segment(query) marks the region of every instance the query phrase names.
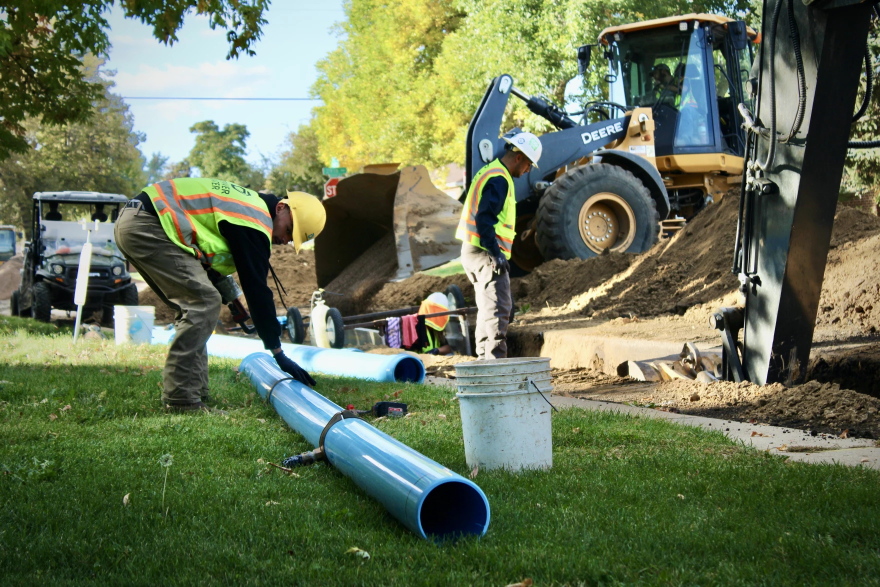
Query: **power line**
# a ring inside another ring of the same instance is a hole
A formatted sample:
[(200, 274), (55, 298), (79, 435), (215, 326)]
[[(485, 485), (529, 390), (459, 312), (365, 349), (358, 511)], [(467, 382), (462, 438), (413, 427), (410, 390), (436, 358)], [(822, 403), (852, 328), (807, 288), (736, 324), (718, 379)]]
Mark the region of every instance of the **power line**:
[(221, 97), (175, 97), (145, 96), (127, 97), (123, 96), (122, 99), (127, 100), (180, 100), (203, 101), (321, 101), (321, 99), (303, 98), (264, 97), (243, 97), (239, 98)]

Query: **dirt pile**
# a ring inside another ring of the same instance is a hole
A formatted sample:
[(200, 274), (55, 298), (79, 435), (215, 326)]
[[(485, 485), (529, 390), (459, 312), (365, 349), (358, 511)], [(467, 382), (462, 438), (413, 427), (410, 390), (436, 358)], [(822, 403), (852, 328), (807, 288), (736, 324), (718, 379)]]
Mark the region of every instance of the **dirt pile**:
[[(270, 262), (286, 293), (281, 292), (287, 305), (308, 308), (312, 292), (318, 289), (315, 274), (314, 253), (310, 250), (302, 250), (298, 256), (291, 245), (273, 246)], [(175, 313), (163, 303), (157, 294), (148, 288), (139, 294), (139, 304), (155, 306), (155, 321), (160, 324), (174, 321)], [(286, 309), (282, 303), (270, 272), (267, 278), (267, 283), (272, 290), (277, 310), (280, 315), (286, 313)], [(231, 316), (227, 308), (222, 307), (220, 319), (224, 324), (232, 325)], [(232, 276), (240, 283), (237, 273)]]
[(875, 334), (880, 327), (880, 269), (880, 219), (848, 208), (845, 214), (838, 214), (844, 221), (841, 225), (842, 236), (838, 237), (837, 225), (832, 242), (832, 249), (829, 253), (817, 318), (817, 326), (831, 326), (848, 335)]
[(447, 286), (451, 284), (457, 285), (461, 288), (468, 306), (474, 304), (474, 293), (473, 286), (464, 274), (459, 274), (443, 277), (437, 277), (421, 273), (418, 273), (412, 277), (399, 282), (388, 283), (381, 287), (371, 298), (363, 300), (355, 307), (356, 313), (380, 311), (396, 309), (419, 305), (432, 292), (444, 292)]
[[(545, 264), (528, 276), (513, 280), (512, 286), (518, 305), (524, 302), (531, 303), (534, 309), (544, 305), (542, 312), (548, 315), (571, 314), (613, 318), (622, 315), (651, 316), (670, 313), (683, 313), (690, 307), (708, 302), (736, 289), (738, 279), (729, 272), (740, 197), (732, 193), (698, 214), (684, 229), (670, 239), (661, 241), (645, 254), (637, 256), (620, 254), (605, 255), (586, 260), (554, 261)], [(545, 308), (548, 303), (562, 306), (554, 309)]]
[[(716, 205), (711, 205), (695, 217), (684, 230), (641, 255), (609, 254), (586, 260), (552, 261), (542, 265), (528, 276), (512, 280), (512, 290), (518, 306), (527, 303), (543, 317), (586, 316), (597, 318), (614, 318), (620, 316), (636, 316), (643, 318), (667, 314), (681, 314), (694, 324), (705, 325), (710, 312), (719, 305), (736, 303), (737, 278), (730, 271), (739, 203), (739, 196), (734, 191)], [(840, 204), (837, 211), (817, 324), (849, 328), (856, 334), (869, 334), (880, 330), (880, 304), (874, 304), (880, 294), (880, 217)]]
[[(578, 371), (554, 371), (554, 384), (559, 393), (584, 398), (625, 403), (710, 417), (790, 427), (837, 435), (844, 433), (853, 437), (880, 438), (880, 399), (844, 388), (837, 384), (814, 381), (788, 388), (778, 383), (763, 387), (749, 383), (717, 382), (709, 384), (682, 380), (651, 384), (635, 382), (600, 374), (588, 374)], [(573, 383), (583, 385), (584, 379), (592, 379), (591, 386), (585, 389), (573, 389)]]

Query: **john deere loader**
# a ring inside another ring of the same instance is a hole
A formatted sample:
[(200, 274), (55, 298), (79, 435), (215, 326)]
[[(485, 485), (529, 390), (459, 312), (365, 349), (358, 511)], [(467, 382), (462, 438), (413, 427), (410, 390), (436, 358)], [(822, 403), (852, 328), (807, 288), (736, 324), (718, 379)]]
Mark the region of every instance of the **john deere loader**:
[(674, 230), (712, 201), (717, 200), (741, 180), (745, 138), (736, 104), (748, 102), (748, 82), (756, 34), (742, 22), (714, 15), (692, 14), (606, 28), (601, 33), (597, 44), (578, 48), (578, 67), (581, 75), (589, 68), (592, 49), (597, 48), (607, 67), (608, 100), (587, 103), (581, 111), (571, 115), (540, 97), (530, 97), (517, 89), (512, 76), (505, 74), (493, 79), (470, 125), (467, 137), (466, 178), (468, 185), (477, 171), (502, 153), (501, 125), (510, 95), (525, 101), (529, 110), (551, 122), (558, 130), (540, 136), (544, 150), (538, 166), (516, 181), (517, 223), (512, 262), (522, 271), (530, 271), (545, 260), (595, 257), (605, 251), (640, 253), (655, 244), (662, 228)]
[[(541, 136), (543, 151), (539, 166), (514, 181), (517, 201), (517, 234), (513, 249), (513, 270), (522, 275), (549, 259), (589, 258), (607, 251), (640, 253), (656, 243), (663, 223), (670, 232), (741, 180), (745, 138), (736, 104), (748, 102), (746, 89), (753, 56), (754, 33), (741, 22), (714, 15), (691, 14), (604, 29), (596, 45), (581, 46), (577, 54), (580, 74), (586, 72), (595, 47), (606, 62), (609, 99), (586, 104), (580, 113), (569, 114), (540, 97), (530, 97), (516, 88), (512, 75), (501, 75), (491, 82), (470, 124), (467, 135), (466, 184), (480, 168), (502, 154), (501, 124), (511, 95), (524, 100), (531, 111), (552, 123), (557, 130)], [(388, 281), (403, 278), (458, 257), (461, 245), (454, 237), (462, 205), (433, 186), (424, 166), (373, 166), (338, 183), (337, 196), (324, 201), (329, 221), (314, 243), (318, 286), (346, 295), (333, 304), (348, 311)]]

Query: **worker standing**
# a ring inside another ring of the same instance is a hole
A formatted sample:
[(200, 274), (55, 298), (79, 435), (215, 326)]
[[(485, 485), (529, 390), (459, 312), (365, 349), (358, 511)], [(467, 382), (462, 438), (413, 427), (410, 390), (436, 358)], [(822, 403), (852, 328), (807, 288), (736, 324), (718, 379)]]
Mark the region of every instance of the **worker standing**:
[(170, 345), (163, 376), (163, 404), (166, 410), (179, 412), (209, 410), (205, 402), (209, 394), (206, 343), (216, 324), (223, 301), (230, 302), (228, 293), (217, 291), (221, 282), (230, 283), (224, 277), (237, 271), (243, 292), (258, 333), (266, 349), (271, 349), (279, 367), (303, 384), (314, 385), (312, 377), (283, 353), (280, 344), (281, 327), (277, 320), (273, 295), (267, 283), (271, 245), (292, 243), (298, 253), (304, 241), (313, 239), (324, 227), (327, 214), (317, 198), (303, 192), (289, 192), (287, 198), (281, 199), (271, 194), (261, 194), (226, 181), (207, 178), (181, 178), (157, 183), (146, 188), (126, 205), (115, 224), (115, 235), (118, 248), (163, 302), (176, 312), (175, 335)]
[(478, 312), (475, 332), (477, 358), (482, 359), (505, 358), (507, 354), (506, 336), (512, 304), (509, 271), (509, 261), (515, 232), (516, 214), (516, 202), (513, 178), (518, 178), (529, 171), (532, 165), (536, 166), (542, 151), (541, 142), (533, 133), (520, 132), (510, 137), (502, 137), (506, 142), (504, 154), (492, 161), (476, 173), (469, 188), (455, 237), (462, 241), (461, 262), (468, 278), (474, 285)]

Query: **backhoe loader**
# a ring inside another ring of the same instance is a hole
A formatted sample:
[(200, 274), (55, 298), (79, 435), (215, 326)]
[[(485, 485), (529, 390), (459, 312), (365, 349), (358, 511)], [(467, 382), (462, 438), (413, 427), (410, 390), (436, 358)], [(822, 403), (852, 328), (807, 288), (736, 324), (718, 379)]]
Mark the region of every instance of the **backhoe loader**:
[(516, 181), (517, 223), (512, 262), (525, 273), (549, 259), (591, 258), (606, 251), (640, 253), (654, 245), (662, 228), (673, 232), (708, 203), (717, 200), (741, 180), (745, 139), (736, 105), (747, 100), (746, 86), (752, 61), (755, 33), (741, 21), (705, 14), (690, 14), (603, 29), (596, 44), (578, 48), (578, 72), (586, 73), (594, 47), (607, 62), (608, 99), (585, 104), (581, 112), (569, 113), (541, 98), (527, 95), (515, 87), (512, 75), (501, 75), (492, 81), (470, 125), (467, 137), (466, 181), (468, 185), (477, 171), (502, 153), (501, 126), (510, 95), (525, 101), (529, 110), (548, 121), (559, 130), (541, 135), (543, 150), (540, 165)]

